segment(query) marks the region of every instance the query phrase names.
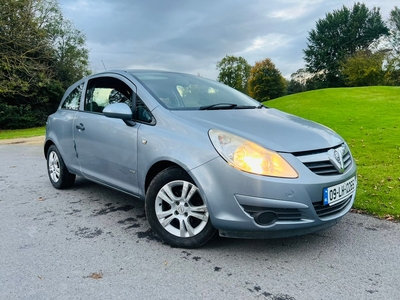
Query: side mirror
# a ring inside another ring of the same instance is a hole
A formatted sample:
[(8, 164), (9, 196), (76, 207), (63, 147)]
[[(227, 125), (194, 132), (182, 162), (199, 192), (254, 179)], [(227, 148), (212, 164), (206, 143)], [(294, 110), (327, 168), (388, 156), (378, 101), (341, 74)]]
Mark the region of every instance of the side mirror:
[(112, 118), (116, 118), (121, 119), (125, 121), (131, 121), (132, 119), (132, 112), (130, 108), (127, 104), (123, 103), (112, 103), (114, 104), (107, 105), (103, 110), (103, 114), (107, 117)]

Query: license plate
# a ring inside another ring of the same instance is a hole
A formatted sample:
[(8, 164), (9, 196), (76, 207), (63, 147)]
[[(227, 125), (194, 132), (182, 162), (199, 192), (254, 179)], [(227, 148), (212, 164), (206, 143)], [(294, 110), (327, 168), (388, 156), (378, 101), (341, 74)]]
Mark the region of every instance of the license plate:
[(342, 183), (326, 188), (325, 187), (323, 191), (324, 197), (324, 205), (332, 205), (346, 199), (348, 196), (355, 192), (357, 184), (356, 176), (354, 176), (354, 177)]

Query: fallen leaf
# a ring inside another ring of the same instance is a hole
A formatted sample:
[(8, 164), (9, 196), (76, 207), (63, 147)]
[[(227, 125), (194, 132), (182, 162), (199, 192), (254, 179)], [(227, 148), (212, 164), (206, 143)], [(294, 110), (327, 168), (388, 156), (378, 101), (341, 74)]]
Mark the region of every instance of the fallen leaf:
[(88, 278), (92, 278), (93, 279), (98, 280), (102, 278), (103, 278), (103, 274), (102, 271), (98, 271), (100, 272), (95, 272), (90, 274), (88, 277)]
[(389, 221), (393, 221), (394, 219), (394, 217), (390, 215), (386, 215), (385, 218), (385, 219)]

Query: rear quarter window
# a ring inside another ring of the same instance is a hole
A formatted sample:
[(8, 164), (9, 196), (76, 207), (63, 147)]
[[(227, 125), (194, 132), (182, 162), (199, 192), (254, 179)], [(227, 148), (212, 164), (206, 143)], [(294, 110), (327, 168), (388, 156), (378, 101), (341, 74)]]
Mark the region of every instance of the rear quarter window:
[(80, 105), (80, 101), (83, 89), (83, 83), (82, 83), (73, 90), (72, 91), (66, 98), (62, 105), (62, 108), (65, 109), (74, 110), (78, 110)]

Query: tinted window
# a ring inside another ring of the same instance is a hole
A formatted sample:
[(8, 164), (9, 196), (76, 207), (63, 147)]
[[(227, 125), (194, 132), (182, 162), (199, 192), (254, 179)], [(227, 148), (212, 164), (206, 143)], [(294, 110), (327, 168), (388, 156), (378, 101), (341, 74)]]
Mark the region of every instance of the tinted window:
[(82, 83), (73, 90), (67, 97), (64, 102), (62, 106), (62, 108), (66, 109), (77, 110), (79, 109), (80, 101), (82, 93), (83, 87), (83, 83)]

